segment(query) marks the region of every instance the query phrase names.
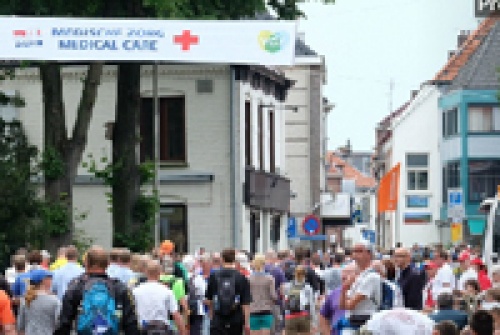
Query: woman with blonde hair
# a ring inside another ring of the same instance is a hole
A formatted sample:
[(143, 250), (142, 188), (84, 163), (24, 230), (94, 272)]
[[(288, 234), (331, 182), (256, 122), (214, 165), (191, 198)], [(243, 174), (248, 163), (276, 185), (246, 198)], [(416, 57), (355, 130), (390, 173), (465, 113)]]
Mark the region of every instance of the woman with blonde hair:
[(265, 273), (264, 269), (265, 265), (265, 256), (257, 253), (252, 263), (253, 272), (249, 279), (252, 301), (250, 304), (250, 317), (249, 321), (250, 325), (250, 333), (253, 335), (269, 335), (273, 325), (274, 319), (272, 311), (277, 299), (274, 277)]
[(44, 269), (37, 269), (30, 272), (30, 285), (24, 298), (21, 303), (18, 319), (18, 329), (20, 334), (29, 335), (46, 335), (53, 334), (56, 328), (60, 307), (60, 303), (56, 296), (51, 294), (52, 280), (52, 273)]

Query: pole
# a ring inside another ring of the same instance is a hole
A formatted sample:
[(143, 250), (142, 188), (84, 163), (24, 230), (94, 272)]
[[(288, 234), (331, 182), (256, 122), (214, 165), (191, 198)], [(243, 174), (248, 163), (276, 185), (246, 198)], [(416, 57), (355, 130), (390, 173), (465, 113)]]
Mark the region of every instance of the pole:
[(153, 192), (157, 198), (158, 202), (158, 206), (156, 210), (155, 217), (154, 237), (155, 243), (155, 247), (158, 247), (160, 242), (160, 208), (159, 204), (160, 198), (160, 194), (159, 190), (160, 180), (159, 174), (160, 170), (160, 149), (159, 140), (160, 130), (159, 132), (160, 124), (159, 102), (158, 91), (158, 63), (156, 60), (153, 65), (153, 75), (152, 77), (153, 81), (152, 85), (153, 89), (153, 127), (154, 129), (153, 134), (154, 154), (153, 152), (154, 160), (154, 179)]
[(241, 225), (239, 223), (241, 216), (239, 216), (238, 203), (236, 199), (237, 193), (236, 187), (237, 159), (236, 153), (237, 147), (236, 134), (238, 134), (238, 126), (236, 116), (236, 103), (234, 98), (235, 80), (235, 67), (231, 64), (230, 69), (229, 101), (230, 99), (230, 127), (229, 131), (230, 141), (230, 208), (232, 239), (232, 244), (234, 248), (241, 248), (240, 237), (240, 229)]

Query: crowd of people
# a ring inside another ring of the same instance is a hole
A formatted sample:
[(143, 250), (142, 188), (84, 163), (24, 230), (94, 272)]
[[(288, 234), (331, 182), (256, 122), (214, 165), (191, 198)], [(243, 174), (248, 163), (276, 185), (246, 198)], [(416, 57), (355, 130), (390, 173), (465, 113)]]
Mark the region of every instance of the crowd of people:
[(179, 255), (171, 241), (164, 241), (160, 247), (148, 253), (136, 254), (125, 248), (105, 249), (97, 245), (80, 254), (75, 246), (62, 247), (52, 263), (48, 251), (20, 250), (12, 257), (12, 265), (0, 279), (0, 323), (5, 334), (43, 335), (48, 334), (114, 335), (118, 334), (177, 335), (342, 335), (347, 334), (400, 335), (485, 335), (500, 334), (500, 264), (486, 270), (478, 250), (465, 245), (446, 250), (440, 246), (425, 248), (415, 245), (410, 248), (398, 247), (385, 252), (364, 241), (354, 244), (351, 248), (312, 252), (304, 248), (254, 255), (228, 248), (218, 252), (208, 252), (201, 248), (194, 254)]

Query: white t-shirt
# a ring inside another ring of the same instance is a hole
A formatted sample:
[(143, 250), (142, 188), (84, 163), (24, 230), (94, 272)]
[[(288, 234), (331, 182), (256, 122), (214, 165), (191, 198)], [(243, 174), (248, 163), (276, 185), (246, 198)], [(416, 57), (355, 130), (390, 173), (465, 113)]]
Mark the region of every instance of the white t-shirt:
[(190, 276), (190, 281), (193, 280), (194, 292), (195, 296), (200, 298), (198, 302), (198, 314), (196, 315), (205, 315), (205, 310), (203, 302), (205, 295), (205, 294), (207, 287), (207, 283), (205, 279), (200, 275), (196, 274), (192, 280)]
[(177, 303), (171, 290), (160, 283), (149, 281), (141, 284), (132, 291), (135, 298), (136, 308), (138, 318), (141, 324), (144, 321), (162, 321), (168, 324), (168, 319), (170, 314), (178, 311)]
[(442, 293), (451, 293), (455, 288), (456, 278), (451, 267), (447, 262), (440, 268), (439, 268), (433, 281), (433, 285), (432, 290), (434, 300), (437, 301), (437, 297)]
[(373, 335), (398, 335), (402, 334), (407, 335), (431, 335), (434, 327), (434, 322), (427, 316), (421, 312), (403, 308), (394, 308), (396, 309), (382, 311), (373, 315), (366, 325), (366, 330), (370, 331)]
[(381, 278), (378, 273), (370, 269), (367, 269), (360, 273), (347, 293), (347, 297), (350, 299), (359, 294), (365, 296), (366, 298), (359, 302), (356, 306), (354, 310), (350, 311), (350, 315), (369, 315), (377, 311), (379, 303), (381, 299)]
[(458, 289), (464, 291), (465, 289), (465, 283), (469, 280), (473, 279), (476, 280), (478, 279), (478, 275), (474, 268), (468, 268), (460, 277), (460, 278), (458, 282)]

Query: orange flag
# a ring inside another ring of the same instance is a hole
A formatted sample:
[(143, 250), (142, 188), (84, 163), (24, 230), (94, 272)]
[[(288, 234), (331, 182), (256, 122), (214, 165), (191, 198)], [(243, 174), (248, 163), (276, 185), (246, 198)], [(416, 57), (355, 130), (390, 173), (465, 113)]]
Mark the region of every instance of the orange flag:
[(400, 175), (400, 165), (399, 163), (391, 169), (381, 180), (379, 184), (378, 195), (378, 211), (379, 213), (388, 211), (392, 211), (396, 210), (398, 202), (399, 177)]

